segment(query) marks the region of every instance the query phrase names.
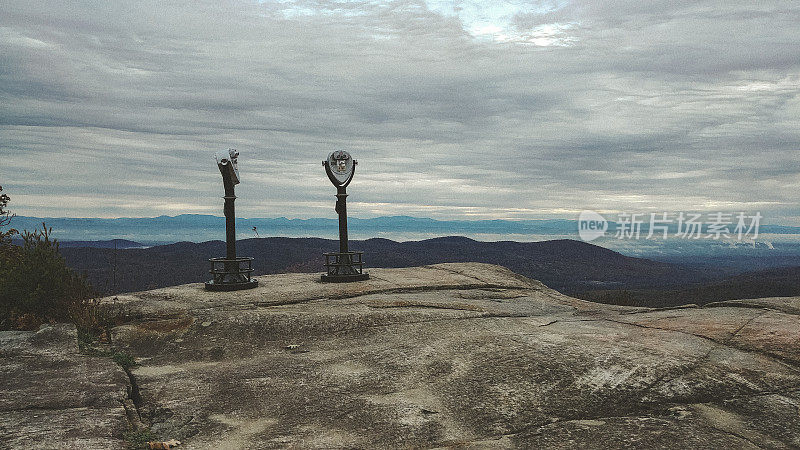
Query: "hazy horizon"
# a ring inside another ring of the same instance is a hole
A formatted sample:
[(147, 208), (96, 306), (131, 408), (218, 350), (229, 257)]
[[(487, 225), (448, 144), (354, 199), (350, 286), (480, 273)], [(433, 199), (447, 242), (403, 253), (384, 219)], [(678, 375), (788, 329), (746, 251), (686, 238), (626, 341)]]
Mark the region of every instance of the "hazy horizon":
[[(462, 236), (482, 241), (509, 241), (530, 242), (555, 239), (581, 239), (578, 223), (576, 219), (486, 220), (443, 220), (405, 216), (385, 216), (373, 218), (350, 217), (350, 238), (357, 240), (376, 237), (400, 241), (420, 240), (448, 236)], [(42, 221), (54, 229), (53, 236), (63, 240), (94, 241), (119, 238), (150, 244), (184, 241), (197, 242), (222, 239), (224, 235), (225, 217), (213, 215), (186, 214), (175, 216), (161, 216), (149, 218), (49, 218), (17, 216), (11, 226), (30, 230), (41, 227)], [(338, 219), (334, 217), (300, 219), (278, 218), (255, 218), (237, 217), (237, 235), (239, 239), (254, 237), (310, 237), (337, 238)], [(708, 224), (701, 226), (702, 237), (698, 239), (683, 239), (676, 236), (677, 224), (670, 225), (669, 239), (661, 239), (658, 234), (646, 240), (649, 223), (641, 224), (642, 233), (639, 238), (627, 237), (620, 239), (614, 237), (622, 224), (610, 219), (607, 234), (593, 243), (610, 248), (632, 251), (639, 248), (671, 246), (683, 242), (693, 248), (714, 245), (755, 242), (750, 235), (740, 240), (735, 236), (710, 239)], [(800, 227), (762, 224), (756, 242), (765, 243), (800, 243)]]

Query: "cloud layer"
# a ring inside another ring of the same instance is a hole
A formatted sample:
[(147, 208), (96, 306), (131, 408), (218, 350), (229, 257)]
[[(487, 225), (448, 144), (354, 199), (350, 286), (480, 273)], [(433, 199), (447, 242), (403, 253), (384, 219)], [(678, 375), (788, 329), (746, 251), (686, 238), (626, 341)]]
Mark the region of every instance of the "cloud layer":
[(242, 217), (324, 217), (332, 215), (334, 193), (319, 162), (333, 149), (348, 149), (360, 162), (350, 193), (352, 215), (411, 215), (444, 218), (502, 218), (571, 217), (582, 209), (616, 212), (739, 210), (764, 213), (769, 222), (800, 224), (800, 45), (800, 7), (784, 1), (558, 1), (454, 2), (430, 1), (130, 2), (107, 1), (89, 2), (5, 2), (0, 7), (0, 177), (17, 213), (42, 216), (144, 216), (198, 212), (221, 214), (221, 182), (212, 153), (232, 146), (241, 152), (238, 210)]

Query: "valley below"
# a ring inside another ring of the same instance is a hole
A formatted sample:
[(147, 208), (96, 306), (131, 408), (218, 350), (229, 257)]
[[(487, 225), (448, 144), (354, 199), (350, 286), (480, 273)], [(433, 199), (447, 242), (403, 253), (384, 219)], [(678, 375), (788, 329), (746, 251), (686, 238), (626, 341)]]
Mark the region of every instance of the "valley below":
[[(351, 241), (351, 248), (365, 252), (366, 267), (394, 268), (456, 262), (479, 262), (500, 265), (522, 275), (535, 279), (564, 294), (598, 302), (631, 306), (664, 307), (694, 303), (698, 304), (735, 299), (780, 296), (800, 295), (800, 260), (787, 259), (786, 263), (798, 265), (749, 271), (744, 267), (725, 265), (688, 265), (627, 256), (612, 250), (580, 241), (565, 239), (536, 242), (483, 242), (464, 237), (443, 237), (419, 241), (397, 242), (380, 238)], [(111, 241), (101, 242), (63, 243), (61, 250), (69, 266), (86, 275), (100, 293), (111, 294), (139, 291), (208, 280), (208, 258), (225, 255), (225, 245), (223, 241), (185, 242), (140, 248), (136, 242), (119, 241), (115, 250)], [(238, 255), (254, 257), (255, 275), (285, 273), (314, 273), (323, 271), (323, 253), (336, 250), (339, 243), (329, 239), (272, 237), (243, 239), (237, 243)]]

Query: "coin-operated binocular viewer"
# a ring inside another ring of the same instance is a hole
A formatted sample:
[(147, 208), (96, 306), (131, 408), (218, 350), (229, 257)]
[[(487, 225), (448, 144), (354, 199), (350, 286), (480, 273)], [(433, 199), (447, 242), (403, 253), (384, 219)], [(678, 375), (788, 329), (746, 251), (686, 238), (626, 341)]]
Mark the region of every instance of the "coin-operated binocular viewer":
[(257, 286), (257, 280), (251, 279), (253, 257), (237, 257), (236, 250), (235, 211), (234, 202), (236, 198), (234, 188), (240, 181), (238, 167), (238, 160), (239, 152), (231, 148), (226, 152), (220, 152), (216, 154), (216, 161), (223, 178), (224, 190), (224, 213), (226, 221), (226, 257), (210, 258), (212, 280), (205, 283), (205, 289), (213, 291), (229, 291), (253, 288)]
[(322, 163), (330, 180), (337, 189), (337, 198), (335, 210), (339, 217), (339, 252), (325, 253), (325, 264), (327, 273), (322, 275), (322, 281), (329, 282), (344, 282), (365, 280), (369, 278), (369, 274), (363, 272), (363, 252), (357, 252), (349, 251), (348, 244), (346, 197), (347, 197), (346, 188), (352, 180), (357, 163), (347, 151), (334, 151)]

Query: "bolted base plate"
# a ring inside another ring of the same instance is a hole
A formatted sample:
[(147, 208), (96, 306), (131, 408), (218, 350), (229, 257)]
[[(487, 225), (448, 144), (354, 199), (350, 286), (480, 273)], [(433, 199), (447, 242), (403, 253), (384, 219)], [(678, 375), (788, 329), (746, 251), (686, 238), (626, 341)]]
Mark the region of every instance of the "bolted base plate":
[(346, 282), (363, 281), (369, 279), (369, 273), (356, 273), (354, 274), (338, 275), (334, 275), (322, 274), (320, 279), (324, 282)]
[(216, 283), (212, 280), (205, 283), (205, 289), (211, 291), (232, 291), (248, 289), (254, 288), (258, 286), (258, 280), (252, 280), (244, 282), (224, 283)]

